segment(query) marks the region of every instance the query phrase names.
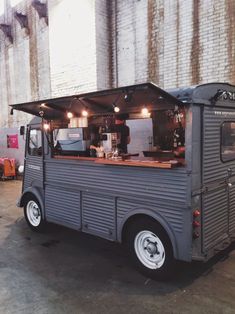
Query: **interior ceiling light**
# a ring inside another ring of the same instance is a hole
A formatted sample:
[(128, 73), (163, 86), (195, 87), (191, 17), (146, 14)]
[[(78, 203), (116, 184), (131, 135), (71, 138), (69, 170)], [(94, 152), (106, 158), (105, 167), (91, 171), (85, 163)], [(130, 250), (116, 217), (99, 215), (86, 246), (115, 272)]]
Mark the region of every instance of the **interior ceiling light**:
[(149, 116), (149, 112), (148, 108), (144, 107), (143, 107), (141, 111), (142, 115), (145, 116)]
[(88, 112), (85, 108), (82, 112), (82, 116), (85, 117), (89, 116), (88, 115)]
[(116, 113), (120, 112), (120, 109), (117, 105), (116, 107), (115, 105), (114, 110)]
[(43, 126), (44, 130), (47, 131), (50, 129), (50, 125), (48, 123), (44, 123)]
[(113, 109), (115, 113), (119, 113), (120, 112), (120, 108), (114, 104), (113, 105)]
[(68, 119), (72, 119), (74, 115), (73, 114), (72, 112), (67, 112), (67, 117)]
[(42, 108), (46, 106), (45, 102), (44, 104), (43, 102), (40, 106), (41, 108), (42, 106)]

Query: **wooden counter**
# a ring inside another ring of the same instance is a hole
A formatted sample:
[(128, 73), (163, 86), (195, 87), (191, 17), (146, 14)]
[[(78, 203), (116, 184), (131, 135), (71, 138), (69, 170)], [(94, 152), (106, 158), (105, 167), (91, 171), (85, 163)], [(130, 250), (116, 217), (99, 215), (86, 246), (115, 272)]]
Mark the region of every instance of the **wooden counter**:
[(54, 156), (55, 159), (70, 160), (92, 161), (93, 162), (97, 164), (109, 165), (122, 166), (146, 167), (158, 168), (171, 169), (171, 168), (184, 165), (184, 159), (174, 158), (176, 159), (168, 160), (163, 159), (161, 160), (156, 160), (156, 158), (146, 157), (133, 157), (129, 159), (124, 160), (118, 159), (112, 159), (98, 158), (88, 157), (66, 156), (61, 156), (57, 155), (59, 156)]
[(171, 164), (170, 162), (163, 161), (165, 162), (154, 161), (130, 160), (125, 160), (123, 161), (121, 160), (99, 159), (100, 160), (96, 160), (95, 163), (110, 165), (128, 166), (141, 167), (147, 167), (164, 168), (169, 169), (175, 166), (175, 164)]
[(90, 161), (94, 161), (98, 159), (95, 157), (90, 157), (74, 156), (68, 156), (58, 155), (54, 155), (53, 159), (54, 157), (55, 159), (70, 160), (79, 160)]

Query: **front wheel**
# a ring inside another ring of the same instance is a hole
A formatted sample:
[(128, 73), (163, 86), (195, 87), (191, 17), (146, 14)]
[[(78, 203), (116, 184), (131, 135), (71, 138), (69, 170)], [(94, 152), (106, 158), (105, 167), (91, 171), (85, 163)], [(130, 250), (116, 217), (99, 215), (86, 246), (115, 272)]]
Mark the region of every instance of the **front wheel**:
[(45, 227), (45, 222), (43, 218), (42, 213), (41, 207), (37, 199), (32, 195), (33, 196), (29, 196), (26, 201), (24, 207), (24, 214), (26, 221), (29, 226), (33, 231), (37, 231), (39, 232), (44, 231)]
[(135, 265), (142, 273), (148, 277), (155, 279), (160, 280), (168, 279), (172, 274), (174, 267), (174, 261), (172, 247), (171, 243), (164, 229), (157, 222), (150, 219), (142, 219), (133, 223), (130, 227), (129, 237), (128, 241), (128, 245), (130, 253)]

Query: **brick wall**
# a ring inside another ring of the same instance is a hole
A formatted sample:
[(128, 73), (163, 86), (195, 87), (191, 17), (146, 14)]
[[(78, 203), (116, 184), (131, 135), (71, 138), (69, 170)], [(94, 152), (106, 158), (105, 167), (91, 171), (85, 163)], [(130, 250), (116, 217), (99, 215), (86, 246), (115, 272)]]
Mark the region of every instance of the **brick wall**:
[(48, 2), (49, 6), (49, 47), (50, 55), (51, 77), (51, 85), (52, 97), (64, 95), (69, 95), (90, 90), (95, 90), (97, 85), (96, 39), (95, 18), (95, 0), (80, 1), (72, 0), (52, 0)]
[[(0, 30), (0, 128), (13, 128), (26, 123), (30, 120), (30, 116), (23, 113), (17, 113), (13, 116), (9, 116), (9, 104), (94, 90), (142, 82), (150, 80), (165, 88), (190, 85), (214, 81), (227, 81), (235, 85), (235, 2), (231, 0), (81, 0), (48, 0), (48, 14), (49, 26), (44, 18), (40, 18), (31, 4), (31, 0), (23, 0), (14, 8), (10, 7), (9, 0), (5, 0), (6, 8), (4, 15), (0, 16), (0, 22), (12, 25), (13, 44), (10, 43)], [(28, 15), (29, 33), (21, 27), (14, 17), (15, 11)]]

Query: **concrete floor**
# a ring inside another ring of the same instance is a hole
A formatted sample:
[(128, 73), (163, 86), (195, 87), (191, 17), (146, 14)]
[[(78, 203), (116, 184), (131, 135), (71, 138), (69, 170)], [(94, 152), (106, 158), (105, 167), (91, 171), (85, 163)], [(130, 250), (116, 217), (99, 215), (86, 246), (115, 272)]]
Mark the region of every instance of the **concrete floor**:
[(30, 231), (23, 218), (23, 212), (15, 206), (21, 187), (21, 181), (0, 182), (0, 313), (20, 313), (24, 314), (61, 313), (181, 313), (235, 313), (235, 244), (207, 264), (196, 263), (188, 264), (182, 264), (175, 279), (167, 283), (155, 282), (144, 277), (135, 271), (128, 260), (128, 256), (121, 246), (107, 241), (73, 231), (57, 226), (52, 226), (47, 234), (36, 234)]

